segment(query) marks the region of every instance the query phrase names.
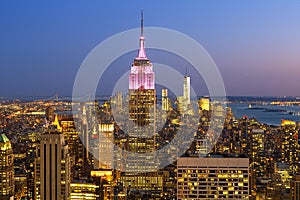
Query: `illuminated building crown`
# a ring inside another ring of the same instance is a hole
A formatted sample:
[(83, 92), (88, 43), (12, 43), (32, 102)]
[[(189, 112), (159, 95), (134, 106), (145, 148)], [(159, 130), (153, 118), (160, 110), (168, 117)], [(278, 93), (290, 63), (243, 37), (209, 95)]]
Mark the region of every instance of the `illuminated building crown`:
[(133, 63), (131, 67), (131, 71), (129, 79), (129, 89), (132, 90), (151, 89), (155, 89), (154, 80), (154, 76), (153, 67), (148, 58), (147, 57), (144, 44), (144, 34), (143, 36), (144, 27), (143, 23), (144, 23), (143, 15), (143, 11), (142, 10), (141, 17), (141, 33), (139, 41), (139, 43), (140, 41), (138, 54)]
[(12, 148), (10, 140), (9, 140), (5, 134), (1, 134), (0, 137), (0, 150), (4, 151)]

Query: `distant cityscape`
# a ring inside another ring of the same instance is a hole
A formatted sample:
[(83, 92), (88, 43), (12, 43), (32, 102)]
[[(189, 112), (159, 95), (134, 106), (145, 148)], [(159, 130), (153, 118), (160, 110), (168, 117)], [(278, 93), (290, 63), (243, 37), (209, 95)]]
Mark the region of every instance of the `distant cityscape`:
[[(149, 173), (156, 178), (155, 183), (150, 183), (157, 188), (152, 188), (147, 185), (137, 187), (142, 191), (129, 189), (120, 172), (110, 169), (98, 162), (96, 158), (86, 151), (86, 147), (81, 141), (85, 133), (76, 130), (71, 112), (71, 102), (56, 99), (28, 101), (16, 100), (1, 100), (1, 174), (2, 181), (1, 185), (2, 199), (6, 196), (12, 196), (16, 199), (44, 199), (35, 195), (39, 189), (41, 165), (41, 159), (45, 159), (41, 153), (43, 148), (43, 141), (53, 137), (53, 145), (65, 151), (59, 161), (65, 156), (69, 166), (57, 166), (56, 170), (69, 171), (64, 178), (67, 185), (60, 185), (60, 188), (68, 187), (69, 198), (74, 199), (101, 199), (138, 199), (140, 195), (147, 199), (216, 199), (220, 198), (235, 199), (291, 199), (297, 195), (297, 185), (300, 181), (298, 173), (299, 165), (299, 147), (298, 134), (300, 122), (282, 119), (279, 126), (262, 123), (256, 119), (245, 116), (237, 118), (233, 113), (231, 108), (241, 103), (248, 112), (256, 107), (268, 109), (279, 104), (293, 110), (298, 109), (297, 98), (239, 97), (231, 97), (228, 103), (226, 119), (222, 133), (213, 149), (207, 152), (204, 143), (209, 124), (209, 118), (212, 107), (207, 97), (201, 97), (198, 102), (198, 108), (201, 115), (199, 127), (194, 141), (184, 155), (176, 162), (162, 169), (157, 174)], [(97, 138), (100, 132), (107, 132), (119, 146), (124, 146), (130, 142), (127, 135), (112, 121), (103, 120), (112, 114), (106, 111), (110, 101), (83, 104), (88, 112), (90, 106), (95, 106), (99, 115), (99, 125), (96, 130), (86, 129), (90, 134), (89, 138)], [(173, 118), (161, 134), (170, 135), (180, 123)], [(169, 112), (176, 115), (179, 111), (170, 105)], [(243, 179), (234, 179), (232, 173), (237, 173)], [(145, 197), (147, 188), (151, 188), (149, 197)], [(275, 108), (272, 114), (276, 118), (277, 113)], [(200, 157), (199, 154), (208, 154)], [(42, 175), (50, 175), (50, 172)], [(152, 197), (154, 193), (158, 197)], [(111, 101), (118, 99), (114, 97)], [(113, 157), (107, 159), (112, 161)], [(242, 111), (238, 115), (243, 115)], [(134, 192), (136, 196), (132, 197)]]

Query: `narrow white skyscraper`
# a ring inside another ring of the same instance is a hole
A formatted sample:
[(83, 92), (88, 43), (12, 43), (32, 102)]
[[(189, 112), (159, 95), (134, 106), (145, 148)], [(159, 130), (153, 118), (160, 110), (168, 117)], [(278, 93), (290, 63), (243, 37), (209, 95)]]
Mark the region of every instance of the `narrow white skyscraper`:
[(184, 89), (183, 93), (184, 99), (186, 104), (189, 105), (190, 103), (190, 76), (187, 75), (187, 73), (184, 77), (184, 82), (183, 91)]

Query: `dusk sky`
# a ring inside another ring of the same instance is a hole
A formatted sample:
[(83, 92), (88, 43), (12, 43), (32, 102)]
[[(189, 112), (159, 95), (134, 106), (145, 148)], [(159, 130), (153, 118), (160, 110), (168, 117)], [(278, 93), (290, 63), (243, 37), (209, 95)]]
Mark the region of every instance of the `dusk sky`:
[[(205, 48), (217, 65), (222, 75), (225, 84), (227, 95), (268, 96), (300, 96), (300, 0), (198, 0), (190, 1), (162, 0), (116, 1), (112, 0), (104, 1), (91, 1), (85, 0), (71, 1), (53, 0), (49, 1), (27, 0), (0, 0), (0, 7), (0, 96), (19, 96), (26, 95), (37, 96), (58, 94), (63, 95), (71, 95), (74, 80), (78, 69), (88, 53), (102, 41), (113, 35), (126, 30), (139, 27), (140, 21), (140, 9), (144, 8), (145, 26), (154, 27), (162, 27), (179, 31), (193, 38)], [(129, 70), (134, 53), (127, 59), (119, 59), (120, 68)], [(149, 56), (152, 62), (156, 62), (155, 57), (153, 59)]]

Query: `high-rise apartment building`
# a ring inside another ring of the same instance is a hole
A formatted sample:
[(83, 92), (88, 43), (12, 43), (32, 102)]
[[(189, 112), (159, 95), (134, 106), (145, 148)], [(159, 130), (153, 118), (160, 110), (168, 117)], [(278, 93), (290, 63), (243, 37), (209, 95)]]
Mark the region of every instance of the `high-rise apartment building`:
[(295, 122), (288, 120), (282, 120), (281, 127), (281, 157), (280, 161), (289, 164), (292, 172), (295, 173), (298, 171), (299, 167), (299, 160), (300, 154), (298, 140), (298, 130)]
[(3, 200), (9, 200), (14, 199), (14, 159), (13, 152), (10, 140), (9, 140), (5, 134), (1, 134), (0, 137), (0, 199)]
[(251, 170), (254, 170), (255, 172), (255, 177), (264, 177), (266, 171), (268, 171), (263, 167), (266, 167), (267, 166), (265, 162), (266, 162), (266, 155), (264, 146), (265, 140), (265, 131), (262, 129), (252, 129), (252, 131), (249, 137), (250, 137), (251, 140), (250, 145), (250, 149), (249, 156), (251, 156), (252, 164)]
[(178, 159), (177, 164), (177, 200), (192, 199), (196, 200), (205, 199), (248, 199), (249, 195), (249, 158), (235, 157), (226, 157), (219, 155), (211, 155), (211, 157), (202, 158), (196, 157), (183, 157)]
[(58, 132), (54, 130), (50, 130), (42, 135), (40, 143), (38, 150), (38, 154), (35, 163), (35, 200), (55, 200), (59, 199), (62, 200), (66, 200), (70, 199), (70, 183), (71, 179), (70, 172), (70, 157), (67, 144), (62, 133)]

